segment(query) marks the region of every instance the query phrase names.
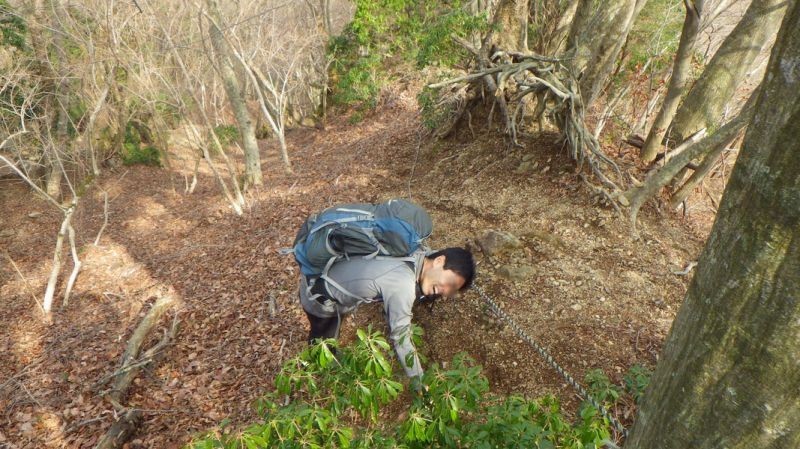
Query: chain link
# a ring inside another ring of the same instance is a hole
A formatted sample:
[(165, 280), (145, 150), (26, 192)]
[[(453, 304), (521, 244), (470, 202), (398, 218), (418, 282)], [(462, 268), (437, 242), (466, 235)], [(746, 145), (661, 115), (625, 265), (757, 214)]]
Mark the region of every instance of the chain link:
[(480, 286), (475, 285), (474, 288), (495, 313), (501, 318), (513, 329), (516, 334), (532, 346), (549, 365), (560, 375), (585, 399), (589, 401), (592, 406), (599, 410), (602, 415), (611, 422), (615, 429), (619, 432), (626, 438), (628, 437), (628, 432), (616, 418), (602, 405), (592, 397), (584, 387), (580, 384), (567, 372), (560, 366), (548, 352), (531, 337), (523, 331), (521, 327), (504, 311), (500, 308), (498, 304), (489, 297)]

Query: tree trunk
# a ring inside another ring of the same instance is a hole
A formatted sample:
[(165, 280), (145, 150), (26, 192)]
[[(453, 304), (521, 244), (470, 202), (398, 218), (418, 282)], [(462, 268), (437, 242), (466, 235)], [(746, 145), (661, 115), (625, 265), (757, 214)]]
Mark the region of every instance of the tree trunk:
[(231, 51), (220, 29), (217, 25), (223, 23), (216, 0), (206, 0), (210, 15), (214, 19), (209, 26), (210, 39), (218, 60), (218, 68), (230, 103), (235, 115), (242, 141), (245, 158), (245, 171), (246, 185), (262, 185), (263, 181), (258, 144), (255, 135), (253, 120), (247, 108), (240, 85), (233, 67), (233, 60), (231, 56)]
[(55, 140), (50, 147), (44, 150), (49, 152), (47, 159), (48, 163), (46, 181), (46, 190), (48, 194), (57, 200), (61, 198), (62, 193), (61, 185), (63, 177), (63, 169), (59, 153), (68, 154), (67, 150), (69, 145), (68, 132), (69, 117), (67, 111), (69, 99), (69, 92), (68, 75), (64, 67), (67, 62), (67, 56), (65, 51), (64, 34), (60, 25), (63, 18), (57, 17), (63, 10), (58, 0), (49, 0), (47, 7), (48, 18), (46, 19), (52, 28), (52, 39), (49, 50), (49, 60), (50, 74), (54, 79), (55, 94), (52, 98), (51, 103), (56, 116), (55, 127)]
[(646, 0), (581, 0), (568, 37), (566, 48), (575, 52), (572, 62), (572, 68), (576, 74), (581, 73), (580, 88), (584, 106), (587, 110), (599, 96), (607, 84), (609, 76), (613, 70), (620, 52), (634, 21)]
[(693, 52), (699, 31), (701, 17), (703, 13), (703, 0), (684, 0), (686, 15), (678, 48), (675, 57), (672, 74), (665, 98), (661, 108), (651, 128), (640, 154), (641, 159), (646, 163), (653, 162), (662, 144), (662, 140), (674, 116), (688, 80)]
[(746, 80), (748, 73), (752, 71), (757, 57), (772, 41), (789, 2), (785, 0), (753, 0), (738, 24), (723, 42), (697, 81), (687, 94), (675, 115), (669, 136), (670, 140), (678, 141), (702, 128), (714, 129), (721, 123), (727, 106), (742, 83)]
[(753, 119), (724, 195), (713, 229), (699, 262), (698, 269), (666, 342), (662, 357), (643, 400), (636, 423), (626, 445), (628, 449), (800, 448), (800, 245), (800, 142), (797, 138), (800, 133), (800, 5), (796, 1), (787, 14), (770, 60)]
[(547, 47), (546, 54), (555, 56), (564, 51), (568, 35), (579, 4), (582, 0), (570, 0), (567, 6), (561, 15), (555, 29), (550, 37), (549, 43)]
[(700, 184), (705, 177), (715, 165), (716, 161), (722, 153), (733, 141), (737, 139), (738, 135), (733, 135), (726, 141), (722, 143), (712, 150), (703, 160), (699, 166), (677, 191), (673, 193), (669, 201), (669, 207), (675, 209), (687, 199), (696, 186)]
[(496, 30), (493, 35), (493, 42), (498, 50), (520, 52), (527, 52), (527, 23), (529, 7), (529, 2), (526, 0), (501, 0), (496, 8), (493, 20), (493, 25)]

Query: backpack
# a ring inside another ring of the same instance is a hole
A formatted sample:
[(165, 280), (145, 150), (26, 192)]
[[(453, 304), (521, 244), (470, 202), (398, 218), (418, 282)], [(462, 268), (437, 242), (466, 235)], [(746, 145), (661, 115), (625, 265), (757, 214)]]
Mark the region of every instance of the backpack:
[(408, 257), (423, 246), (425, 239), (429, 237), (433, 229), (433, 224), (429, 215), (422, 207), (405, 200), (393, 199), (383, 203), (377, 204), (359, 203), (338, 205), (324, 210), (307, 218), (295, 238), (292, 249), (287, 251), (293, 253), (302, 274), (310, 278), (321, 278), (328, 280), (326, 274), (335, 261), (355, 256), (372, 257), (382, 256), (395, 257)]

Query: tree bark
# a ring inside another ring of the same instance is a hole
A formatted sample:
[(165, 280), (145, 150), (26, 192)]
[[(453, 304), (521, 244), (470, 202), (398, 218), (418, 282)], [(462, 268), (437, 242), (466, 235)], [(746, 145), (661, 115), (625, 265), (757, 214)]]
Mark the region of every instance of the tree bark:
[(746, 79), (749, 72), (753, 71), (756, 58), (770, 44), (785, 13), (788, 0), (753, 0), (741, 20), (723, 42), (703, 72), (687, 94), (675, 115), (669, 136), (670, 140), (678, 141), (702, 128), (714, 129), (720, 125), (727, 106), (733, 98), (737, 90)]
[(662, 357), (642, 402), (638, 417), (626, 446), (632, 449), (659, 449), (764, 448), (784, 449), (800, 447), (800, 248), (800, 142), (797, 138), (800, 133), (800, 5), (796, 1), (787, 13), (769, 63), (752, 122), (723, 198), (713, 229), (699, 262), (698, 269), (666, 342)]
[(581, 0), (568, 37), (566, 48), (574, 52), (572, 68), (576, 74), (581, 73), (580, 88), (584, 106), (587, 110), (599, 96), (607, 84), (609, 76), (613, 70), (620, 52), (635, 19), (644, 5), (646, 0)]
[(526, 0), (501, 0), (496, 8), (492, 23), (496, 30), (493, 35), (493, 42), (498, 49), (504, 51), (527, 52), (527, 23), (529, 7), (529, 2)]
[(661, 108), (654, 121), (640, 154), (642, 161), (648, 164), (654, 160), (662, 144), (662, 140), (673, 118), (685, 89), (688, 80), (693, 52), (699, 31), (701, 17), (703, 13), (703, 0), (684, 0), (686, 14), (680, 39), (673, 66), (672, 76)]
[(210, 16), (215, 20), (210, 22), (209, 27), (210, 39), (217, 57), (217, 66), (222, 79), (224, 87), (235, 116), (242, 141), (245, 158), (245, 171), (246, 185), (263, 185), (259, 148), (257, 143), (253, 121), (246, 105), (241, 87), (233, 66), (232, 51), (229, 47), (217, 24), (223, 23), (216, 0), (206, 0)]

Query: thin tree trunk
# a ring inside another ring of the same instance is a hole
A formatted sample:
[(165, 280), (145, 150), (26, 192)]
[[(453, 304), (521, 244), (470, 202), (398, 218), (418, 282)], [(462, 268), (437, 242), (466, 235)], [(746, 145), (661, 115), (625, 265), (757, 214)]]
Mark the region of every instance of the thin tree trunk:
[(68, 207), (64, 212), (64, 218), (57, 236), (56, 245), (54, 253), (53, 263), (48, 281), (42, 306), (46, 314), (50, 315), (53, 303), (55, 290), (62, 263), (62, 252), (64, 239), (67, 234), (74, 211), (74, 207)]
[(64, 68), (67, 62), (63, 34), (60, 24), (62, 19), (57, 16), (62, 12), (62, 8), (57, 0), (49, 0), (47, 6), (48, 14), (47, 19), (52, 29), (52, 41), (46, 56), (49, 63), (49, 75), (53, 77), (55, 92), (51, 102), (53, 108), (56, 115), (55, 128), (55, 142), (46, 150), (52, 152), (48, 156), (48, 165), (46, 173), (46, 190), (48, 194), (57, 200), (61, 198), (62, 192), (61, 184), (63, 179), (63, 170), (59, 161), (60, 157), (57, 153), (62, 150), (64, 154), (68, 154), (68, 129), (69, 119), (67, 111), (69, 100), (69, 89), (68, 80)]
[(677, 141), (701, 128), (715, 129), (723, 119), (726, 108), (749, 73), (754, 70), (758, 55), (771, 44), (782, 18), (785, 14), (788, 0), (753, 0), (741, 20), (723, 42), (701, 75), (689, 91), (676, 113), (669, 134), (670, 140)]
[(800, 266), (800, 144), (800, 26), (800, 5), (796, 1), (787, 13), (771, 58), (752, 121), (722, 200), (718, 214), (685, 300), (673, 324), (658, 365), (643, 399), (636, 422), (625, 447), (631, 449), (752, 449), (786, 449), (800, 447)]
[(219, 27), (222, 22), (220, 13), (216, 0), (206, 0), (212, 20), (209, 25), (210, 39), (216, 55), (218, 69), (230, 103), (235, 115), (242, 142), (245, 158), (245, 169), (246, 185), (263, 185), (263, 180), (260, 159), (260, 155), (252, 118), (247, 108), (239, 81), (233, 67), (233, 61), (231, 56), (232, 50), (228, 45)]
[(643, 162), (649, 163), (654, 160), (661, 147), (663, 138), (672, 120), (688, 80), (693, 52), (699, 31), (700, 21), (703, 14), (703, 0), (684, 0), (686, 14), (678, 48), (675, 57), (671, 78), (664, 101), (641, 150), (640, 155)]
[(671, 197), (669, 203), (669, 207), (674, 209), (684, 202), (693, 190), (704, 178), (710, 171), (715, 164), (720, 155), (738, 136), (734, 135), (728, 140), (723, 142), (711, 151), (703, 160), (699, 166), (685, 182)]

